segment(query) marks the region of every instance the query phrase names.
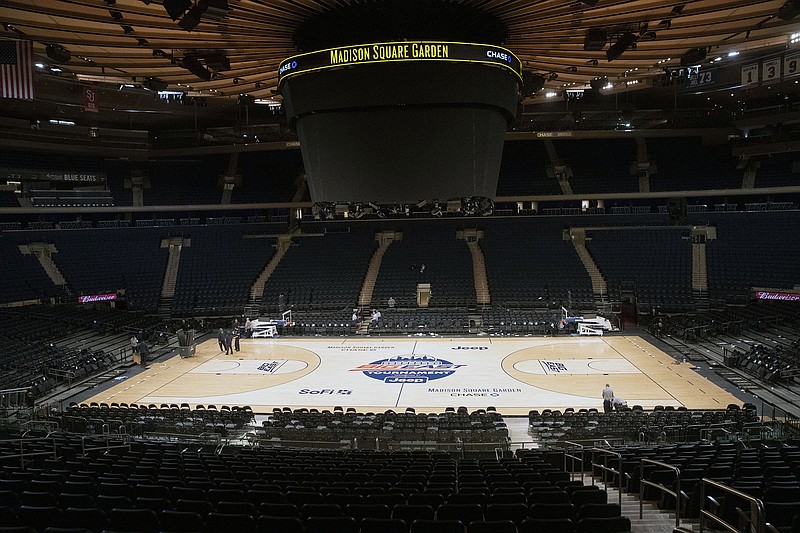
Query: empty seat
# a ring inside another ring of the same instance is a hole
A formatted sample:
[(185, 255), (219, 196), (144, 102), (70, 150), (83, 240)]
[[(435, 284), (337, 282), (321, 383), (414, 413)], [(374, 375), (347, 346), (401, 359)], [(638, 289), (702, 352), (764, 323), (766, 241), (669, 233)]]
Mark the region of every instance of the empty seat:
[(155, 532), (159, 531), (159, 521), (157, 513), (150, 509), (125, 509), (117, 508), (110, 511), (110, 528), (115, 531), (146, 532)]
[(304, 520), (304, 528), (307, 533), (312, 533), (316, 532), (323, 533), (359, 533), (359, 525), (355, 518), (343, 516), (313, 516)]
[(197, 513), (180, 511), (164, 510), (159, 514), (159, 519), (161, 531), (166, 532), (175, 532), (179, 533), (194, 532), (200, 532), (203, 528), (203, 521), (201, 516)]
[(205, 528), (206, 532), (233, 531), (247, 533), (256, 531), (257, 527), (257, 523), (253, 517), (247, 514), (227, 514), (212, 512), (205, 517)]
[(464, 533), (465, 528), (462, 522), (458, 520), (415, 520), (411, 525), (409, 532), (412, 533)]
[(468, 524), (467, 529), (467, 533), (517, 533), (517, 526), (512, 520), (493, 520), (491, 521), (487, 520), (485, 521), (475, 521)]

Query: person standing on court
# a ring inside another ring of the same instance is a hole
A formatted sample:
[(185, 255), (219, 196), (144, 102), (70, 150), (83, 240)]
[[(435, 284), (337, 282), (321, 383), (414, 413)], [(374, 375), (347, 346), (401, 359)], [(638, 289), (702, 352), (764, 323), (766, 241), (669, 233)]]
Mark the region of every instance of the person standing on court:
[(218, 344), (219, 342), (220, 352), (225, 351), (225, 334), (223, 328), (220, 328), (218, 334)]
[(225, 331), (224, 334), (224, 340), (225, 354), (228, 355), (233, 353), (232, 343), (233, 339), (233, 335), (232, 331)]
[(608, 413), (612, 412), (613, 408), (613, 402), (614, 394), (609, 384), (606, 384), (604, 389), (602, 391), (602, 395), (604, 412)]

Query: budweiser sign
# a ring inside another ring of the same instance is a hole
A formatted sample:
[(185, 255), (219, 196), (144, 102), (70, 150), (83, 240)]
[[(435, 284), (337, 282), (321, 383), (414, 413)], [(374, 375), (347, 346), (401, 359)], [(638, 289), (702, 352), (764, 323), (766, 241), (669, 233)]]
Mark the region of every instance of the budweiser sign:
[(756, 291), (755, 295), (756, 299), (767, 300), (795, 301), (800, 301), (800, 294), (786, 293), (772, 292), (768, 292)]
[(117, 294), (115, 293), (113, 294), (108, 294), (90, 295), (78, 296), (78, 303), (88, 303), (97, 302), (112, 301), (117, 299)]

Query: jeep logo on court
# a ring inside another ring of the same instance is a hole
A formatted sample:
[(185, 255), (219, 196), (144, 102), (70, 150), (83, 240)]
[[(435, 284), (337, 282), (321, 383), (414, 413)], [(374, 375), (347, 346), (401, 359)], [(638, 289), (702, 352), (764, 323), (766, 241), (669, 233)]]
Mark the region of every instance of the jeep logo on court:
[(489, 348), (485, 346), (455, 346), (450, 348), (453, 350), (486, 350)]
[(360, 372), (369, 377), (388, 383), (426, 383), (431, 380), (439, 379), (452, 375), (457, 369), (467, 365), (455, 364), (445, 360), (426, 355), (398, 355), (390, 358), (378, 360), (368, 364), (361, 365), (349, 371)]

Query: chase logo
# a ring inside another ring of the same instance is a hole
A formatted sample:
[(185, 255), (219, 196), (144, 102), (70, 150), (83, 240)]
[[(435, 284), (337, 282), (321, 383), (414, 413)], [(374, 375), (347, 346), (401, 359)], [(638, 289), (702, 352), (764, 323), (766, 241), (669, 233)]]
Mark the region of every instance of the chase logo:
[(512, 61), (512, 55), (504, 53), (493, 50), (487, 50), (486, 54), (488, 58), (493, 59), (504, 61), (510, 64)]
[(445, 360), (426, 355), (400, 355), (372, 362), (350, 370), (356, 372), (361, 372), (368, 377), (388, 383), (425, 383), (429, 381), (446, 377), (452, 375), (456, 369), (467, 365), (455, 364)]
[(293, 70), (297, 68), (297, 63), (296, 61), (292, 61), (284, 64), (279, 68), (279, 75), (282, 75), (287, 72), (291, 70)]

